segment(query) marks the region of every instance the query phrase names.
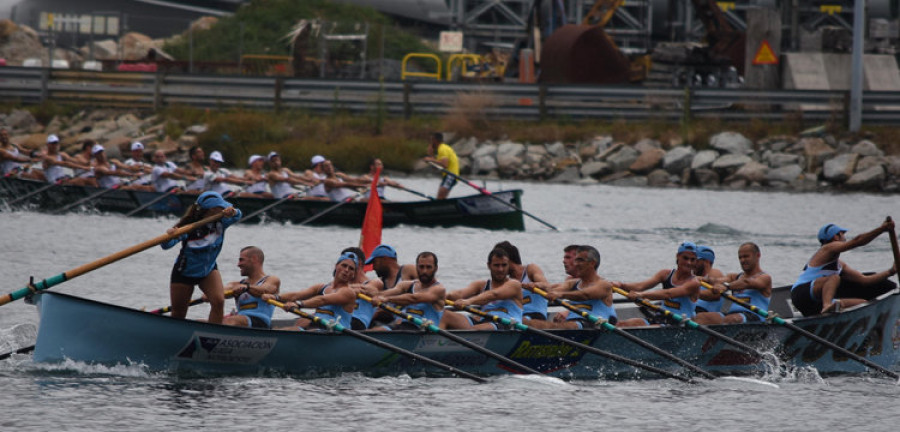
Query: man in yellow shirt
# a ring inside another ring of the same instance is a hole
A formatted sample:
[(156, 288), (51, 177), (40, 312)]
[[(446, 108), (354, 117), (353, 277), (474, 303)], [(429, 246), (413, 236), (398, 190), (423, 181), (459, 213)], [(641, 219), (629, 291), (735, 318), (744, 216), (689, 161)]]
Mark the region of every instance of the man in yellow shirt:
[[(423, 159), (426, 162), (433, 162), (439, 164), (447, 170), (458, 176), (459, 174), (459, 165), (458, 158), (452, 147), (443, 142), (443, 135), (440, 133), (434, 133), (430, 140), (428, 150), (428, 156)], [(444, 174), (437, 195), (437, 199), (446, 199), (450, 191), (457, 181), (455, 176)]]

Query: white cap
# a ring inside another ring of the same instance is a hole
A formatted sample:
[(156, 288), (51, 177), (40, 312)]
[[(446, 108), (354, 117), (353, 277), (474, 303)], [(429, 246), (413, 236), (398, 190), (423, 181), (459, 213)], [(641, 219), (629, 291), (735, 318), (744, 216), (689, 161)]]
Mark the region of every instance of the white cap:
[(99, 144), (96, 144), (92, 147), (91, 154), (96, 154), (101, 152), (104, 151), (104, 147), (103, 146)]
[(47, 143), (57, 143), (60, 141), (57, 135), (53, 134), (49, 134), (47, 138)]
[(276, 157), (280, 156), (277, 152), (273, 151), (267, 155), (267, 160), (270, 160)]
[(220, 163), (224, 163), (224, 159), (222, 155), (219, 151), (214, 151), (210, 154), (209, 159)]
[(322, 156), (320, 155), (316, 155), (311, 158), (311, 162), (312, 166), (315, 166), (326, 161), (326, 159)]
[(136, 141), (131, 144), (131, 149), (132, 151), (139, 150), (144, 150), (144, 145), (140, 142), (139, 142)]
[(251, 155), (248, 160), (248, 165), (251, 165), (258, 160), (262, 160), (264, 159), (261, 155), (253, 154), (255, 155)]

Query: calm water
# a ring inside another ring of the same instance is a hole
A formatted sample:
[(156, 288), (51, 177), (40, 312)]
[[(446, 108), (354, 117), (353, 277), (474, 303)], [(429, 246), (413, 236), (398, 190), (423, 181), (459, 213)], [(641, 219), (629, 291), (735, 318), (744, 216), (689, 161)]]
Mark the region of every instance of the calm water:
[[(166, 430), (301, 426), (313, 430), (468, 430), (475, 428), (514, 430), (551, 430), (561, 427), (614, 428), (622, 430), (702, 429), (747, 430), (759, 428), (809, 430), (833, 427), (883, 431), (896, 430), (900, 388), (894, 380), (871, 375), (821, 379), (814, 369), (797, 369), (787, 376), (757, 376), (758, 382), (721, 379), (690, 385), (671, 380), (573, 382), (568, 384), (514, 377), (493, 378), (489, 384), (477, 385), (465, 380), (397, 377), (375, 378), (353, 375), (311, 381), (281, 377), (189, 379), (145, 372), (138, 364), (111, 368), (79, 364), (35, 365), (26, 354), (0, 362), (0, 404), (9, 408), (0, 419), (0, 430)], [(488, 188), (523, 188), (525, 209), (560, 228), (558, 233), (528, 219), (526, 232), (492, 232), (468, 228), (430, 229), (403, 227), (384, 230), (383, 239), (397, 248), (402, 262), (410, 262), (421, 250), (431, 250), (440, 257), (439, 279), (450, 289), (459, 289), (473, 279), (487, 277), (486, 256), (492, 244), (506, 239), (518, 245), (525, 261), (539, 263), (552, 281), (562, 279), (562, 247), (575, 243), (594, 244), (602, 253), (601, 275), (618, 280), (638, 280), (674, 263), (675, 246), (684, 239), (711, 245), (717, 251), (717, 268), (739, 272), (735, 249), (743, 241), (756, 241), (763, 250), (762, 264), (778, 285), (791, 283), (816, 247), (815, 232), (824, 223), (839, 223), (854, 235), (877, 226), (887, 215), (900, 216), (894, 197), (857, 194), (831, 195), (623, 188), (488, 182)], [(128, 219), (121, 216), (80, 214), (59, 216), (7, 211), (0, 213), (0, 280), (4, 280), (3, 294), (23, 287), (30, 275), (43, 279), (160, 235), (175, 221)], [(235, 262), (240, 248), (253, 243), (266, 251), (266, 271), (282, 277), (284, 290), (295, 290), (329, 279), (337, 251), (358, 242), (359, 230), (340, 228), (312, 228), (272, 224), (231, 228), (218, 264), (226, 281), (240, 277)], [(154, 248), (52, 288), (59, 291), (136, 308), (158, 308), (168, 304), (167, 278), (177, 251)], [(38, 319), (34, 309), (20, 301), (0, 307), (0, 353), (33, 343)], [(846, 254), (844, 260), (857, 269), (880, 270), (889, 267), (891, 259), (889, 240), (882, 236), (863, 249)], [(407, 179), (404, 185), (432, 194), (437, 185), (433, 179)], [(392, 189), (388, 198), (403, 200), (416, 197)], [(205, 317), (207, 310), (202, 305), (191, 309), (190, 317)], [(453, 195), (470, 193), (461, 183)]]

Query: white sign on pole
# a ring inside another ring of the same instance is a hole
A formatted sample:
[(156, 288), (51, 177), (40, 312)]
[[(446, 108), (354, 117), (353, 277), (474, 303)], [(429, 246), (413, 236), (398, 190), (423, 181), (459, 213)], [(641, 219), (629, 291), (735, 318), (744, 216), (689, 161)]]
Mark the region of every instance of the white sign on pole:
[(439, 51), (444, 52), (461, 52), (463, 49), (463, 33), (456, 31), (440, 31)]

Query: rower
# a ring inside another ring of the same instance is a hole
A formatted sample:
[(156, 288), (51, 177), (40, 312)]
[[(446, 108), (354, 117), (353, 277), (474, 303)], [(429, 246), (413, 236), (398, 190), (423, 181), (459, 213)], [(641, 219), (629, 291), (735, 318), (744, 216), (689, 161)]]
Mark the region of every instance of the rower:
[[(416, 259), (416, 268), (419, 279), (401, 282), (391, 289), (384, 291), (373, 298), (373, 303), (378, 304), (386, 302), (401, 306), (403, 313), (415, 316), (426, 322), (435, 323), (440, 323), (443, 315), (446, 292), (445, 288), (436, 278), (436, 273), (438, 269), (438, 258), (434, 253), (426, 251), (419, 254)], [(419, 330), (418, 326), (406, 320), (398, 319), (387, 325), (371, 329), (376, 331), (409, 330)]]
[(223, 324), (237, 326), (259, 328), (270, 328), (274, 306), (260, 298), (265, 294), (279, 294), (281, 281), (277, 276), (266, 274), (263, 268), (264, 254), (260, 248), (253, 246), (248, 246), (241, 249), (237, 265), (240, 270), (241, 280), (229, 282), (224, 289), (232, 291), (237, 311), (233, 314), (224, 317)]
[(818, 238), (821, 246), (813, 255), (804, 267), (803, 271), (791, 289), (791, 299), (794, 306), (805, 316), (810, 316), (830, 312), (836, 312), (841, 309), (864, 303), (866, 299), (856, 298), (850, 285), (867, 286), (878, 284), (897, 272), (896, 265), (887, 270), (869, 275), (864, 275), (839, 259), (841, 253), (866, 245), (883, 233), (890, 233), (894, 228), (894, 222), (888, 219), (878, 227), (848, 240), (843, 235), (848, 231), (835, 224), (827, 224), (819, 229)]
[(106, 157), (105, 150), (103, 146), (99, 144), (95, 144), (92, 149), (93, 164), (92, 165), (95, 177), (98, 183), (101, 188), (109, 189), (118, 187), (120, 181), (120, 177), (127, 177), (132, 178), (140, 175), (129, 171), (123, 170), (117, 171), (115, 165), (110, 164)]
[(222, 154), (218, 151), (214, 151), (210, 153), (209, 162), (209, 170), (206, 174), (205, 185), (208, 190), (214, 191), (219, 193), (224, 197), (231, 197), (235, 192), (225, 184), (245, 185), (249, 183), (241, 177), (235, 176), (228, 170), (222, 167), (224, 160)]
[[(697, 245), (696, 259), (694, 266), (694, 275), (698, 277), (717, 278), (721, 278), (725, 275), (720, 270), (712, 268), (715, 261), (715, 254), (712, 248), (704, 245)], [(720, 313), (724, 306), (724, 299), (721, 294), (711, 290), (701, 289), (699, 293), (699, 298), (695, 306), (695, 310), (697, 314), (706, 313)]]
[(368, 182), (352, 179), (345, 180), (337, 176), (333, 165), (330, 160), (326, 160), (323, 164), (323, 169), (326, 176), (324, 181), (325, 189), (331, 201), (342, 202), (354, 197), (356, 194), (352, 188), (364, 188), (369, 186)]
[(316, 155), (311, 158), (311, 169), (307, 170), (305, 174), (309, 178), (316, 184), (309, 190), (303, 200), (315, 200), (326, 201), (330, 200), (328, 193), (325, 188), (324, 180), (328, 177), (324, 172), (324, 163), (326, 162), (326, 158), (320, 155)]
[[(574, 264), (574, 258), (576, 257), (578, 245), (567, 245), (564, 249), (563, 262), (564, 271), (567, 279), (571, 279), (575, 277), (573, 275), (575, 271)], [(552, 319), (554, 323), (562, 323), (567, 320), (569, 312), (568, 310), (563, 310), (555, 313)]]
[(144, 146), (141, 142), (135, 141), (130, 145), (130, 158), (126, 159), (124, 163), (112, 158), (109, 161), (119, 169), (127, 170), (139, 175), (137, 179), (130, 184), (126, 189), (135, 190), (148, 191), (152, 192), (155, 191), (152, 182), (152, 164), (147, 164), (144, 160)]
[[(563, 282), (552, 285), (546, 282), (537, 283), (533, 285), (547, 291), (547, 300), (551, 302), (561, 299), (566, 300), (573, 306), (594, 316), (615, 324), (617, 319), (613, 301), (613, 284), (600, 276), (597, 272), (601, 258), (596, 248), (586, 245), (577, 246), (573, 269), (574, 278), (570, 278)], [(551, 323), (545, 328), (576, 329), (594, 328), (590, 321), (575, 313), (569, 313), (565, 321)], [(533, 322), (527, 325), (533, 326)]]
[(269, 166), (269, 171), (267, 175), (267, 179), (274, 198), (281, 199), (297, 193), (297, 190), (293, 187), (298, 185), (307, 186), (312, 186), (316, 183), (303, 175), (294, 173), (288, 168), (283, 166), (281, 157), (278, 153), (273, 151), (268, 154), (267, 158)]
[[(360, 298), (357, 298), (355, 307), (351, 317), (351, 330), (364, 330), (370, 328), (377, 311), (373, 304)], [(369, 280), (365, 274), (364, 265), (357, 266), (356, 274), (352, 285), (356, 294), (362, 293), (370, 297), (378, 295), (384, 288), (382, 282), (377, 279)], [(341, 251), (341, 254), (350, 253), (354, 254), (357, 258), (358, 262), (365, 262), (365, 253), (360, 247), (348, 247)]]
[[(691, 242), (683, 242), (679, 247), (676, 254), (676, 269), (661, 269), (648, 279), (640, 282), (623, 283), (615, 284), (628, 292), (628, 298), (632, 301), (643, 298), (650, 300), (662, 300), (661, 308), (680, 315), (685, 318), (693, 318), (695, 314), (695, 303), (699, 296), (700, 284), (693, 274), (694, 263), (696, 259), (697, 246)], [(655, 324), (666, 324), (666, 318), (659, 314), (641, 307), (641, 310), (648, 318), (632, 318), (618, 322), (618, 327), (644, 326)], [(645, 291), (658, 285), (662, 285), (662, 289), (653, 291)]]
[[(448, 293), (446, 299), (454, 302), (454, 307), (460, 310), (468, 306), (483, 305), (482, 310), (487, 313), (520, 322), (522, 318), (522, 290), (520, 282), (509, 278), (509, 257), (506, 251), (496, 247), (489, 253), (487, 263), (490, 273), (490, 279), (473, 281), (466, 288)], [(458, 312), (450, 311), (444, 311), (440, 325), (441, 329), (498, 329), (497, 325), (489, 319), (481, 317), (471, 317)]]
[(66, 184), (71, 178), (64, 169), (65, 167), (72, 168), (78, 167), (69, 161), (73, 158), (66, 153), (60, 151), (60, 140), (54, 133), (47, 136), (46, 145), (46, 149), (37, 156), (42, 162), (42, 170), (32, 170), (36, 174), (38, 179), (51, 183)]
[[(270, 294), (264, 294), (262, 299), (267, 300), (273, 299), (284, 303), (283, 307), (287, 312), (297, 308), (315, 308), (315, 316), (333, 323), (349, 326), (351, 321), (351, 315), (356, 304), (356, 292), (352, 286), (357, 274), (357, 269), (361, 264), (355, 254), (347, 252), (341, 255), (334, 266), (334, 276), (331, 282), (315, 284), (304, 290), (287, 293), (281, 296)], [(307, 329), (314, 323), (308, 318), (299, 318), (293, 326), (279, 329), (283, 330), (302, 331)]]
[[(370, 172), (357, 178), (359, 180), (370, 184), (377, 172), (382, 171), (384, 166), (380, 158), (374, 157), (370, 159), (369, 168)], [(378, 184), (376, 190), (380, 200), (385, 200), (385, 186), (402, 187), (400, 184), (384, 175), (380, 175)], [(363, 197), (359, 201), (368, 201), (371, 195), (371, 191), (367, 190)]]
[(198, 194), (207, 189), (205, 183), (205, 175), (208, 171), (204, 164), (205, 156), (203, 149), (199, 146), (195, 145), (189, 149), (189, 155), (190, 161), (181, 169), (181, 173), (186, 174), (194, 179), (185, 186), (184, 193), (191, 194)]
[(366, 265), (371, 265), (376, 274), (383, 284), (385, 289), (393, 289), (400, 281), (411, 281), (417, 279), (417, 265), (406, 264), (404, 265), (399, 265), (396, 250), (391, 246), (386, 244), (382, 244), (375, 247), (370, 256), (365, 262)]
[(237, 196), (244, 197), (267, 198), (273, 198), (273, 195), (267, 191), (268, 182), (264, 171), (265, 159), (263, 156), (255, 154), (248, 157), (248, 163), (249, 169), (244, 172), (244, 179), (249, 183), (244, 192), (240, 192)]
[(0, 175), (4, 176), (21, 173), (22, 169), (22, 164), (31, 162), (31, 158), (21, 154), (18, 146), (11, 142), (9, 138), (9, 133), (6, 127), (0, 128)]
[[(712, 284), (712, 289), (702, 291), (714, 291), (720, 294), (729, 289), (733, 292), (733, 296), (764, 311), (768, 311), (772, 289), (772, 277), (761, 269), (759, 263), (761, 255), (759, 247), (754, 243), (748, 242), (741, 245), (738, 250), (738, 257), (742, 271), (738, 273), (730, 273), (720, 277), (701, 277), (702, 281)], [(758, 314), (736, 303), (733, 303), (726, 313), (716, 312), (710, 312), (698, 313), (694, 320), (700, 324), (729, 324), (753, 322), (760, 322), (763, 318)]]
[(446, 199), (450, 191), (457, 182), (457, 177), (460, 173), (458, 157), (452, 147), (443, 142), (443, 134), (435, 132), (431, 135), (427, 151), (428, 155), (422, 159), (427, 163), (436, 163), (456, 176), (445, 173), (442, 174), (442, 180), (437, 193), (437, 199)]
[(152, 159), (154, 163), (151, 173), (151, 181), (156, 192), (166, 193), (174, 191), (181, 191), (182, 189), (176, 180), (185, 180), (194, 181), (192, 177), (179, 173), (176, 165), (172, 162), (168, 160), (163, 150), (156, 150), (153, 154)]
[(95, 176), (91, 165), (92, 161), (92, 151), (96, 143), (92, 140), (88, 139), (83, 142), (81, 151), (72, 156), (70, 160), (73, 168), (73, 178), (66, 183), (68, 184), (82, 186), (100, 187)]
[(531, 327), (542, 328), (549, 328), (553, 325), (547, 321), (547, 299), (529, 290), (535, 284), (548, 282), (542, 270), (537, 264), (531, 263), (523, 266), (518, 248), (508, 241), (504, 241), (494, 245), (495, 248), (500, 248), (505, 250), (509, 256), (509, 276), (513, 279), (521, 282), (523, 289), (523, 319), (525, 324)]

